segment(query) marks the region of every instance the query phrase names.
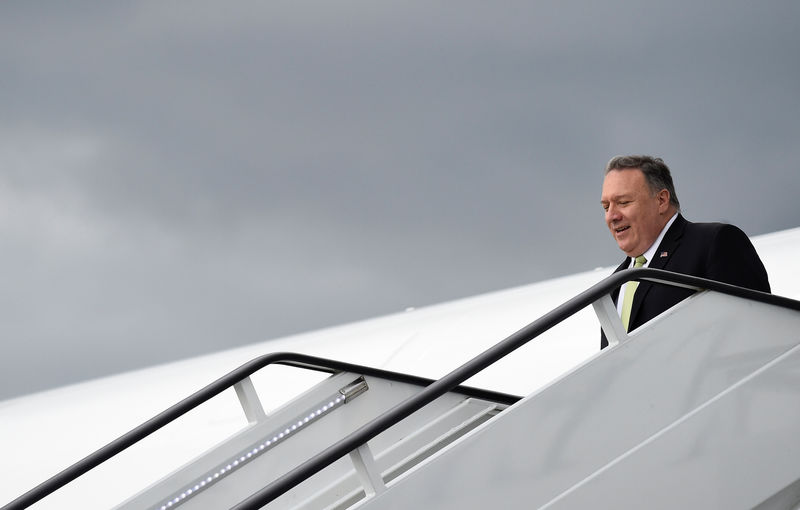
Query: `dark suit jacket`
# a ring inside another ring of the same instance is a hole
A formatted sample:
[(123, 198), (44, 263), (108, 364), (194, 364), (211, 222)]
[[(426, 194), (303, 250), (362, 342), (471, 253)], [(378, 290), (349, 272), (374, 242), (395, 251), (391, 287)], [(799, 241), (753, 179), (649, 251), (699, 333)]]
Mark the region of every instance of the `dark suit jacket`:
[[(691, 223), (679, 214), (666, 233), (648, 267), (696, 276), (770, 293), (770, 286), (765, 268), (749, 239), (740, 229), (732, 225), (720, 223)], [(631, 311), (629, 330), (636, 328), (692, 294), (691, 290), (642, 281), (639, 285), (634, 295)], [(628, 269), (631, 260), (627, 258), (614, 272)], [(606, 337), (601, 335), (601, 349), (607, 346)], [(615, 304), (619, 293), (618, 289), (612, 295)]]

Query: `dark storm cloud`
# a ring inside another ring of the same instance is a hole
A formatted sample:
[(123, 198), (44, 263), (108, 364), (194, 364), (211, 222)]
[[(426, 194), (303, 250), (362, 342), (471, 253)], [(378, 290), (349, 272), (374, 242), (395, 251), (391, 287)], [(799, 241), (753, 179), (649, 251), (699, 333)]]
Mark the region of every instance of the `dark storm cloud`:
[(193, 2), (190, 9), (175, 3), (6, 5), (0, 8), (0, 244), (5, 288), (0, 324), (14, 355), (4, 357), (1, 397), (280, 335), (615, 263), (620, 255), (604, 228), (598, 203), (603, 164), (615, 153), (644, 152), (663, 156), (672, 168), (684, 210), (691, 219), (728, 219), (753, 235), (797, 225), (800, 214), (795, 204), (800, 72), (795, 64), (798, 10), (796, 2), (618, 3), (395, 3)]

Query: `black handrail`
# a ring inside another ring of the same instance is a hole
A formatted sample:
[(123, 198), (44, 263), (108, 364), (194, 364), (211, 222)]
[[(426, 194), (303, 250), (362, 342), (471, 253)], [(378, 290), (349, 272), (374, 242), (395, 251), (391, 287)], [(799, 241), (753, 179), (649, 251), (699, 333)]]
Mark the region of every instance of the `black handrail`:
[(444, 394), (490, 365), (627, 282), (645, 280), (661, 284), (675, 284), (719, 292), (756, 301), (800, 311), (800, 302), (791, 299), (702, 278), (656, 269), (638, 268), (621, 271), (610, 276), (551, 311), (432, 384), (420, 392), (389, 410), (277, 479), (235, 506), (230, 510), (254, 510), (267, 504), (308, 478), (367, 442), (376, 436)]
[[(186, 398), (42, 483), (4, 506), (0, 510), (13, 510), (24, 509), (40, 500), (94, 468), (183, 415), (266, 366), (276, 364), (330, 373), (350, 372), (421, 386), (430, 385), (435, 380), (303, 354), (282, 352), (263, 355), (246, 363)], [(518, 401), (522, 397), (466, 386), (460, 386), (453, 391), (467, 396), (510, 405)]]

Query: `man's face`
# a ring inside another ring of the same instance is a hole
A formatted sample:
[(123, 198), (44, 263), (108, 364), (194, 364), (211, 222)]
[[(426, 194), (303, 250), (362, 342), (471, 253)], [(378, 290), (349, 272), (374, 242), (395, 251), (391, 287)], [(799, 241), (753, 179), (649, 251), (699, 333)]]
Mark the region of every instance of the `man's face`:
[(609, 229), (621, 250), (631, 257), (635, 257), (644, 253), (655, 241), (663, 227), (670, 218), (669, 191), (663, 190), (654, 195), (647, 184), (644, 174), (638, 169), (625, 169), (609, 171), (605, 177), (602, 190), (601, 203), (606, 212), (605, 219)]

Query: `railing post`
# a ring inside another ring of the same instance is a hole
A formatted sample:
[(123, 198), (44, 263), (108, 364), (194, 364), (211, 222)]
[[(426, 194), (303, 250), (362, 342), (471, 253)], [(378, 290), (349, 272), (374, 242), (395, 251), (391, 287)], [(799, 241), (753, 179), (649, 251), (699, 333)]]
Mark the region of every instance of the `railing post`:
[(363, 487), (367, 498), (386, 491), (386, 486), (378, 469), (370, 449), (367, 442), (356, 449), (350, 452), (350, 456)]
[(244, 411), (248, 423), (255, 423), (260, 420), (266, 418), (266, 414), (261, 403), (250, 377), (246, 377), (234, 385), (237, 396)]
[(610, 295), (607, 294), (592, 303), (592, 305), (608, 342), (609, 347), (616, 345), (627, 338), (627, 333), (622, 323), (616, 307)]

